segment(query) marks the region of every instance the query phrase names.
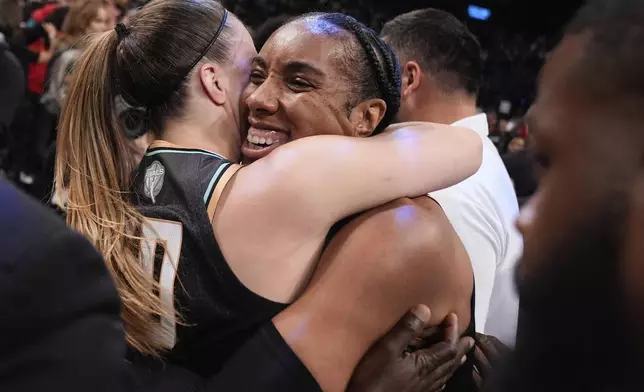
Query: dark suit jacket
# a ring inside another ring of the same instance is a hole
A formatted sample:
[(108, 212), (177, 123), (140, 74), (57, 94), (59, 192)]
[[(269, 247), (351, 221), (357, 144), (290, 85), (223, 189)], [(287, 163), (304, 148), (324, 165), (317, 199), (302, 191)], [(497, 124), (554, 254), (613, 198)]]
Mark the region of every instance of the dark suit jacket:
[(126, 345), (120, 317), (120, 301), (111, 278), (100, 255), (86, 239), (72, 231), (53, 213), (0, 179), (0, 392), (57, 391), (124, 391), (127, 368), (124, 360)]
[(8, 43), (0, 39), (0, 133), (5, 130), (8, 130), (13, 121), (16, 111), (24, 96), (26, 91), (25, 78), (23, 69), (19, 61), (9, 49)]

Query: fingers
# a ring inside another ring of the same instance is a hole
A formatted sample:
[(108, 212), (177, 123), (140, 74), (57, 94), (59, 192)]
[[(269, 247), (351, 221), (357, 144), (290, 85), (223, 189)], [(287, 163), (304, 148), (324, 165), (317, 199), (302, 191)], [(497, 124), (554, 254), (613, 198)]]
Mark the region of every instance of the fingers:
[(397, 355), (402, 354), (409, 344), (413, 342), (417, 337), (421, 335), (431, 317), (431, 311), (426, 305), (418, 305), (407, 313), (385, 336), (381, 341), (389, 351)]
[(440, 326), (431, 326), (425, 328), (421, 334), (409, 345), (409, 350), (413, 352), (414, 351), (426, 348), (438, 343), (443, 342), (444, 336), (444, 327)]
[(432, 347), (414, 353), (418, 368), (420, 378), (424, 380), (424, 387), (426, 391), (437, 391), (447, 383), (454, 373), (464, 362), (465, 355), (471, 350), (474, 345), (474, 340), (468, 337), (459, 340), (456, 345), (445, 342), (440, 343)]
[(478, 391), (482, 390), (483, 386), (483, 379), (482, 377), (476, 369), (474, 369), (472, 373), (472, 376), (476, 387), (476, 391)]
[(499, 340), (494, 337), (480, 334), (477, 334), (476, 341), (476, 348), (474, 354), (475, 364), (483, 380), (488, 375), (493, 366), (493, 363), (497, 361), (507, 350), (507, 349)]
[(475, 365), (482, 377), (486, 377), (491, 367), (491, 366), (487, 358), (478, 345), (477, 344), (474, 355), (475, 361)]
[(488, 335), (477, 334), (476, 339), (481, 348), (486, 355), (491, 356), (495, 359), (507, 353), (510, 350), (503, 343), (494, 336)]
[(457, 345), (457, 350), (458, 354), (462, 357), (466, 355), (475, 345), (475, 340), (470, 337), (464, 337), (459, 340), (459, 341)]
[(445, 333), (445, 341), (451, 344), (456, 344), (459, 338), (459, 330), (458, 319), (455, 313), (450, 313), (446, 318), (444, 322), (446, 326)]

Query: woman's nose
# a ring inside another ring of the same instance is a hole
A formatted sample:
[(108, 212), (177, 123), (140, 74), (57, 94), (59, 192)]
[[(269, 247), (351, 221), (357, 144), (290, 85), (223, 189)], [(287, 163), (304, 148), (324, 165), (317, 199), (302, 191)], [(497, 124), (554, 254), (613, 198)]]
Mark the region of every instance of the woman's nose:
[(246, 102), (251, 112), (256, 113), (273, 114), (278, 110), (279, 104), (279, 90), (273, 81), (269, 78), (257, 87), (255, 89), (247, 98)]

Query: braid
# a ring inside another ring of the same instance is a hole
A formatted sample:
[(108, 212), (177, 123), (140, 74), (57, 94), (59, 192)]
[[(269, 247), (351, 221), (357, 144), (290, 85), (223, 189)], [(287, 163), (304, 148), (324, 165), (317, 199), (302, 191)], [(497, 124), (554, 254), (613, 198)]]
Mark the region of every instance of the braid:
[[(397, 59), (391, 47), (379, 38), (375, 32), (350, 16), (339, 13), (310, 13), (301, 18), (316, 17), (352, 34), (362, 49), (367, 63), (368, 68), (372, 70), (371, 75), (359, 76), (354, 79), (360, 81), (360, 100), (377, 97), (385, 101), (387, 108), (383, 118), (374, 131), (372, 135), (380, 133), (389, 125), (396, 115), (400, 106), (400, 95), (401, 77)], [(354, 59), (346, 61), (349, 66), (355, 63)], [(328, 29), (329, 34), (338, 33)], [(376, 86), (372, 84), (375, 78)]]
[[(374, 134), (379, 133), (391, 123), (398, 112), (400, 107), (401, 93), (401, 77), (400, 68), (397, 59), (391, 46), (375, 35), (374, 41), (380, 50), (385, 62), (385, 75), (387, 75), (387, 83), (384, 84), (383, 91), (387, 105), (387, 111), (378, 127), (374, 132)], [(380, 125), (384, 126), (381, 129)]]
[[(370, 37), (368, 32), (365, 28), (352, 18), (347, 17), (346, 25), (355, 36), (366, 53), (371, 68), (375, 73), (378, 88), (384, 99), (387, 105), (387, 108), (383, 119), (377, 127), (373, 134), (381, 133), (388, 124), (387, 119), (391, 120), (391, 109), (392, 105), (389, 84), (389, 78), (377, 53), (372, 42), (377, 41)], [(384, 52), (382, 57), (386, 57)]]

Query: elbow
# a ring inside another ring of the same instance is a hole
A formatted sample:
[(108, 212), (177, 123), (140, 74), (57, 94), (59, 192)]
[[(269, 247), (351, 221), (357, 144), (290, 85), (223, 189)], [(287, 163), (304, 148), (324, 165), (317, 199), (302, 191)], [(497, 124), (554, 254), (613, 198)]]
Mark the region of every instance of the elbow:
[(464, 157), (466, 158), (463, 162), (463, 168), (466, 172), (466, 178), (469, 177), (477, 172), (481, 166), (483, 157), (483, 142), (480, 136), (475, 132), (466, 128), (459, 128), (458, 130), (459, 142), (465, 152)]

